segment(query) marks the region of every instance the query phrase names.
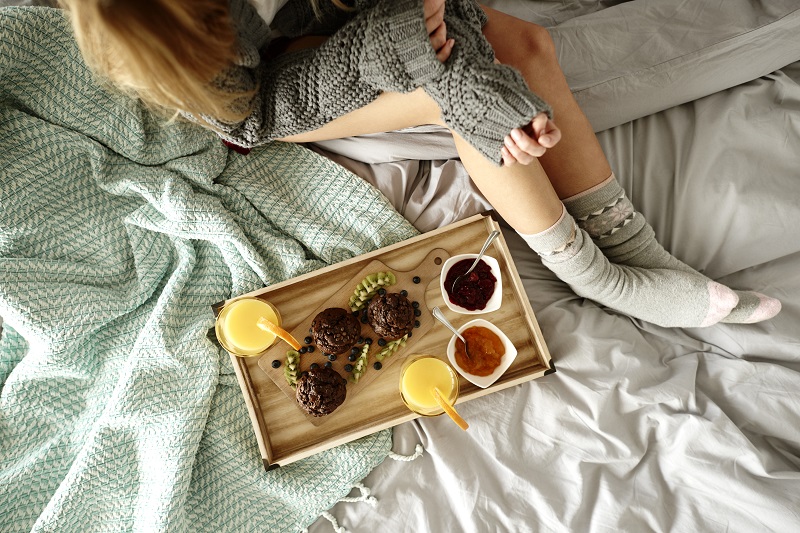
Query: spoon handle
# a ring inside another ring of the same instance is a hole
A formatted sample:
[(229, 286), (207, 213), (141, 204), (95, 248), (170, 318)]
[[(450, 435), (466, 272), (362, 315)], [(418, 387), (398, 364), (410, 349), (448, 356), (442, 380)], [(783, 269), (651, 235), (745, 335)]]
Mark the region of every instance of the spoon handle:
[(493, 241), (501, 232), (497, 230), (493, 230), (488, 237), (475, 260), (467, 271), (463, 276), (465, 276), (471, 272), (476, 266), (486, 251)]
[(449, 329), (449, 330), (466, 344), (465, 340), (452, 325), (444, 316), (441, 310), (437, 305), (432, 310), (433, 316)]
[(463, 342), (466, 357), (471, 360), (471, 356), (469, 350), (466, 339), (461, 335), (457, 331), (444, 316), (439, 307), (435, 306), (432, 310), (433, 316), (443, 324), (459, 339)]

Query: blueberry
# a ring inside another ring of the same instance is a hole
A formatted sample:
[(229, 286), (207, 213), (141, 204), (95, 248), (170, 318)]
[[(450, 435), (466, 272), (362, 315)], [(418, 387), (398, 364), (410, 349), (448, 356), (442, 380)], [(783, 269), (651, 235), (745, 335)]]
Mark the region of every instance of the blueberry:
[(306, 336), (304, 339), (304, 343), (307, 344), (311, 344), (313, 340), (311, 336)]
[(334, 354), (330, 354), (328, 357), (329, 361), (335, 361), (337, 358), (338, 357)]
[(327, 368), (331, 368), (332, 367), (332, 363), (329, 361), (330, 362), (326, 362), (324, 366)]
[(414, 309), (414, 316), (418, 317), (421, 316), (421, 311), (418, 309)]
[(358, 355), (354, 354), (350, 354), (348, 357), (348, 360), (352, 362), (356, 361), (358, 359)]
[(420, 306), (419, 302), (418, 301), (414, 301), (412, 302), (412, 306), (414, 309), (418, 309)]
[(368, 319), (366, 315), (365, 315), (361, 317), (360, 321), (361, 323), (366, 324), (368, 321)]
[(381, 362), (376, 362), (373, 364), (373, 368), (376, 370), (380, 370), (382, 367), (382, 366)]
[(386, 294), (386, 289), (382, 288), (381, 287), (378, 291), (378, 295), (383, 296)]
[(420, 322), (419, 320), (415, 320), (414, 325), (414, 327), (418, 328), (419, 326), (420, 328)]
[(370, 345), (373, 343), (373, 339), (368, 337), (368, 338), (365, 339), (365, 344)]
[(365, 340), (364, 337), (359, 337), (357, 341), (357, 344), (364, 344)]
[(413, 283), (418, 284), (422, 281), (421, 280), (419, 276), (414, 276), (412, 279)]
[(278, 360), (273, 360), (271, 364), (273, 368), (278, 368), (281, 366), (281, 362)]
[(407, 335), (408, 338), (412, 337), (413, 333), (412, 335), (412, 332), (408, 332)]
[(319, 364), (317, 363), (312, 363), (310, 366), (311, 369), (314, 370), (318, 369), (319, 368)]
[(378, 345), (381, 346), (385, 346), (387, 342), (385, 339), (381, 338), (379, 339), (378, 340)]
[(355, 347), (354, 346), (351, 350), (351, 354), (354, 355), (358, 355), (361, 351), (359, 348)]
[(307, 349), (307, 353), (311, 353), (315, 351), (315, 347), (313, 346), (307, 346), (306, 349)]
[(308, 349), (308, 347), (304, 347), (306, 346), (302, 347), (297, 351), (301, 354), (303, 354), (307, 353)]
[(407, 297), (408, 295), (408, 291), (406, 290), (401, 290), (400, 293), (403, 297)]
[(347, 364), (344, 366), (344, 370), (347, 372), (351, 372), (353, 370), (353, 366), (349, 364)]

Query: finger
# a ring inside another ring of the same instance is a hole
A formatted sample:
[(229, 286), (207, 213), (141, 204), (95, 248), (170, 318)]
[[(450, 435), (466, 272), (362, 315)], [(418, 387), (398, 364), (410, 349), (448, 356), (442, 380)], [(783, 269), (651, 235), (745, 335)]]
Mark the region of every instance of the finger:
[(518, 147), (514, 141), (510, 136), (506, 136), (505, 141), (505, 147), (510, 153), (516, 161), (524, 165), (530, 164), (535, 158), (531, 155), (525, 152)]
[(426, 12), (425, 17), (426, 29), (429, 35), (430, 34), (437, 29), (439, 25), (443, 23), (444, 19), (444, 14), (445, 6), (443, 1), (440, 5), (433, 7), (430, 13)]
[(437, 51), (436, 56), (439, 61), (443, 63), (447, 61), (450, 56), (453, 49), (455, 43), (454, 39), (449, 39), (441, 49)]
[(555, 146), (561, 139), (561, 132), (559, 128), (550, 120), (548, 120), (543, 134), (539, 136), (538, 141), (541, 145), (547, 148), (551, 148)]
[(532, 119), (531, 124), (535, 138), (538, 139), (545, 131), (549, 117), (544, 113), (539, 113)]
[(544, 154), (545, 148), (535, 139), (522, 129), (518, 128), (511, 131), (511, 136), (518, 148), (530, 155), (535, 157), (539, 157)]
[(501, 150), (501, 154), (503, 159), (504, 166), (511, 166), (515, 164), (516, 163), (516, 159), (511, 155), (507, 148), (503, 147)]
[(430, 36), (431, 45), (437, 52), (447, 43), (446, 26), (443, 22)]
[(423, 5), (424, 7), (424, 11), (426, 18), (432, 13), (433, 13), (444, 7), (445, 0), (424, 0)]

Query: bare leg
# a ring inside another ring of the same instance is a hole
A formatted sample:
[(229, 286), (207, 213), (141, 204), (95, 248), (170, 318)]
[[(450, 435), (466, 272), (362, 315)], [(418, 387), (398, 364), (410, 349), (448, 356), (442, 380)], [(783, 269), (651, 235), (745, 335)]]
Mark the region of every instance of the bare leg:
[[(519, 232), (536, 233), (553, 225), (562, 214), (562, 204), (541, 166), (536, 162), (526, 166), (499, 167), (487, 160), (475, 149), (454, 133), (457, 148), (462, 161), (473, 180), (495, 209)], [(290, 142), (311, 142), (361, 134), (386, 131), (424, 124), (441, 124), (439, 107), (422, 89), (407, 94), (385, 93), (373, 102), (362, 108), (341, 117), (316, 130), (287, 138), (282, 140)]]
[(550, 104), (553, 109), (555, 122), (561, 130), (562, 137), (559, 143), (540, 158), (540, 162), (558, 195), (562, 199), (584, 191), (602, 182), (611, 174), (610, 166), (598, 142), (590, 124), (574, 99), (556, 57), (554, 44), (547, 31), (542, 27), (489, 8), (482, 6), (490, 19), (483, 29), (484, 35), (494, 49), (498, 60), (519, 70), (531, 90)]
[[(499, 167), (484, 158), (481, 154), (458, 135), (454, 134), (457, 149), (462, 161), (473, 180), (495, 209), (513, 228), (523, 233), (537, 233), (553, 225), (562, 214), (562, 204), (542, 166), (535, 161), (529, 165), (515, 165), (511, 167)], [(387, 131), (424, 124), (442, 124), (438, 106), (424, 91), (418, 90), (408, 94), (384, 93), (376, 100), (364, 107), (338, 118), (319, 129), (282, 139), (287, 142), (312, 142), (362, 134)]]
[(562, 204), (542, 167), (535, 161), (529, 165), (516, 165), (509, 167), (499, 167), (486, 159), (474, 148), (457, 134), (452, 133), (462, 162), (471, 178), (494, 208), (514, 229), (521, 233), (531, 234), (541, 232), (552, 226), (562, 215)]
[(310, 131), (280, 139), (281, 141), (300, 143), (322, 141), (366, 134), (384, 132), (426, 124), (435, 124), (444, 125), (440, 118), (440, 111), (436, 103), (421, 88), (409, 93), (382, 93), (376, 100), (365, 106), (335, 119), (317, 130)]

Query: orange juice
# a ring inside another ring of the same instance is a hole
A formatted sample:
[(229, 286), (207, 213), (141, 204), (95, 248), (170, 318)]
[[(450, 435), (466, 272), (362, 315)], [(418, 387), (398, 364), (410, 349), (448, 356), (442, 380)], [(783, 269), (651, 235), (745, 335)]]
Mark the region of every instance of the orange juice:
[(262, 317), (278, 325), (282, 324), (279, 314), (272, 304), (256, 298), (243, 298), (227, 304), (217, 317), (216, 326), (217, 338), (226, 350), (236, 355), (243, 356), (251, 356), (258, 355), (263, 352), (275, 342), (276, 334), (265, 330), (257, 325), (258, 320)]
[(434, 388), (438, 388), (445, 400), (452, 405), (458, 397), (458, 378), (451, 366), (444, 361), (436, 357), (428, 355), (409, 358), (404, 365), (401, 372), (400, 387), (401, 397), (408, 408), (419, 414), (427, 416), (436, 416), (444, 412), (436, 401), (433, 392)]

